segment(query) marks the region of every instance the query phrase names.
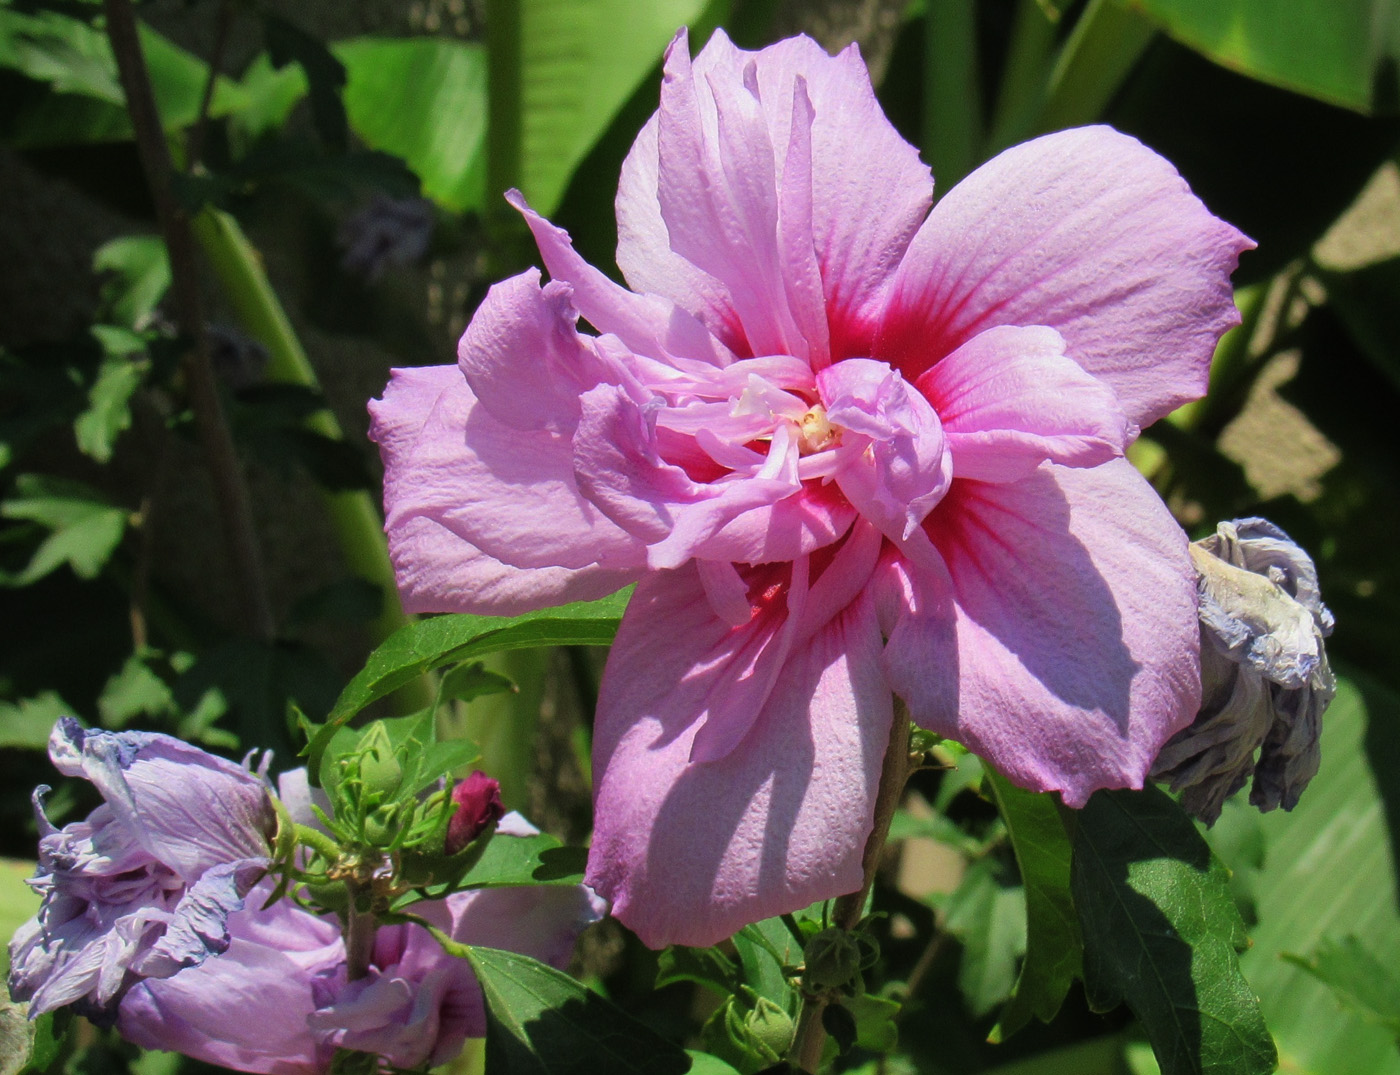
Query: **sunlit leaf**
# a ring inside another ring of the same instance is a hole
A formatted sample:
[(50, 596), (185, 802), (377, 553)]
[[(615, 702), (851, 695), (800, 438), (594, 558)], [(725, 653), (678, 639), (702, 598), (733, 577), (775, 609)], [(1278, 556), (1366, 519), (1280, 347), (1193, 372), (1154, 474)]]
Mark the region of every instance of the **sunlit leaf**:
[(21, 699), (16, 702), (0, 701), (0, 748), (16, 748), (38, 750), (46, 749), (50, 732), (60, 717), (73, 715), (74, 711), (55, 691), (45, 691), (33, 697)]
[(1017, 961), (1027, 949), (1027, 906), (1024, 888), (1002, 882), (993, 860), (985, 858), (973, 864), (958, 888), (946, 901), (946, 928), (964, 945), (957, 982), (971, 1012), (980, 1017), (1008, 998), (1017, 979)]
[(1400, 81), (1396, 80), (1400, 41), (1390, 0), (1330, 0), (1322, 4), (1304, 0), (1134, 0), (1130, 5), (1162, 27), (1167, 33), (1226, 67), (1287, 89), (1363, 112), (1394, 112), (1400, 104)]
[(1382, 1027), (1400, 1043), (1400, 976), (1394, 968), (1383, 964), (1370, 952), (1359, 938), (1353, 935), (1341, 941), (1326, 938), (1308, 958), (1289, 954), (1288, 959), (1328, 985), (1343, 1007)]
[(0, 504), (0, 516), (10, 519), (30, 521), (49, 531), (23, 570), (12, 576), (0, 576), (0, 583), (21, 586), (31, 584), (66, 564), (81, 578), (95, 578), (115, 550), (127, 526), (127, 512), (105, 500), (100, 494), (81, 483), (39, 475), (20, 475), (16, 482), (16, 495)]
[[(1283, 958), (1285, 953), (1314, 953), (1328, 937), (1358, 935), (1374, 958), (1387, 967), (1400, 966), (1400, 907), (1397, 903), (1397, 836), (1400, 826), (1400, 702), (1390, 691), (1352, 672), (1340, 680), (1337, 697), (1324, 717), (1322, 766), (1291, 813), (1274, 812), (1257, 819), (1267, 843), (1262, 867), (1249, 878), (1259, 924), (1252, 931), (1253, 947), (1240, 959), (1243, 971), (1260, 998), (1286, 1070), (1321, 1075), (1400, 1075), (1400, 1053), (1386, 1030), (1341, 1007), (1329, 986)], [(1230, 803), (1215, 830), (1227, 830), (1252, 807)]]

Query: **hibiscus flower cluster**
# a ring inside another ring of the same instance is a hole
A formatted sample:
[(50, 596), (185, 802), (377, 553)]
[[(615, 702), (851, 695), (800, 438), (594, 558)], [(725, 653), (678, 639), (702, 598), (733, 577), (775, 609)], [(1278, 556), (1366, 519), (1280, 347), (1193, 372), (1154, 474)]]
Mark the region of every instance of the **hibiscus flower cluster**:
[[(426, 925), (457, 942), (509, 949), (561, 966), (568, 962), (580, 929), (603, 916), (603, 903), (582, 885), (462, 890), (407, 905), (415, 920), (375, 928), (359, 965), (352, 959), (342, 918), (303, 898), (279, 898), (286, 889), (270, 872), (289, 827), (334, 823), (329, 801), (300, 768), (281, 775), (275, 796), (264, 773), (225, 761), (166, 735), (86, 730), (65, 718), (53, 729), (49, 754), (62, 774), (91, 781), (105, 801), (85, 819), (57, 829), (45, 819), (41, 786), (35, 804), (41, 832), (38, 876), (30, 883), (43, 896), (39, 914), (16, 933), (10, 945), (10, 994), (28, 1005), (31, 1018), (67, 1005), (135, 1043), (262, 1075), (324, 1075), (344, 1050), (367, 1054), (397, 1068), (419, 1068), (455, 1058), (468, 1037), (484, 1037), (486, 1025), (480, 988), (466, 960), (448, 954)], [(521, 838), (538, 832), (517, 814), (503, 814), (495, 782), (478, 773), (452, 789), (442, 853), (449, 859), (483, 837)], [(386, 862), (368, 873), (386, 877)]]

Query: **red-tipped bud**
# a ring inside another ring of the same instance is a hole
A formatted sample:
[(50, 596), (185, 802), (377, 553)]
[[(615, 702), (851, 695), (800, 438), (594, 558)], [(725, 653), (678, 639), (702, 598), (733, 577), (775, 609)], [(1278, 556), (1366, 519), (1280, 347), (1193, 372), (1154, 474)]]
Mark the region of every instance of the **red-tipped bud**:
[(501, 819), (505, 813), (498, 781), (478, 770), (452, 788), (451, 800), (458, 807), (449, 821), (444, 850), (449, 855), (456, 854), (478, 837), (489, 825)]

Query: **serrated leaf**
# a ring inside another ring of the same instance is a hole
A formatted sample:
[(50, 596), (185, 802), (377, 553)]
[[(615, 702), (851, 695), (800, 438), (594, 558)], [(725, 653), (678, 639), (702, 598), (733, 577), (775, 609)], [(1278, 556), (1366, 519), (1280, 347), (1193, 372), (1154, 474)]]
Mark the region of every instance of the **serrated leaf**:
[(118, 436), (131, 426), (130, 400), (144, 379), (147, 367), (143, 348), (139, 355), (116, 355), (107, 357), (99, 368), (98, 375), (88, 392), (88, 407), (72, 422), (76, 443), (82, 452), (101, 464), (110, 461)]
[(354, 714), (423, 673), (503, 650), (568, 644), (603, 645), (611, 642), (631, 594), (630, 588), (597, 601), (575, 603), (508, 618), (463, 614), (445, 615), (403, 626), (372, 653), (363, 668), (345, 688), (305, 751), (312, 772), (318, 772), (322, 753), (336, 731)]
[(1071, 889), (1071, 845), (1052, 795), (1032, 793), (1011, 783), (990, 765), (985, 765), (985, 785), (993, 795), (1015, 852), (1025, 893), (1026, 919), (1026, 954), (1011, 995), (990, 1038), (1000, 1042), (1022, 1028), (1033, 1016), (1048, 1024), (1055, 1016), (1072, 984), (1082, 971), (1082, 945)]
[(739, 969), (732, 959), (716, 948), (693, 948), (682, 946), (671, 946), (659, 953), (655, 985), (657, 989), (673, 983), (686, 981), (699, 984), (723, 996), (732, 995), (737, 989)]
[(97, 249), (93, 256), (94, 272), (110, 274), (101, 289), (106, 318), (114, 324), (135, 330), (143, 329), (171, 283), (171, 270), (164, 241), (156, 235), (132, 235), (111, 240)]
[(1164, 1075), (1269, 1075), (1277, 1069), (1277, 1055), (1254, 993), (1240, 972), (1236, 953), (1248, 944), (1245, 928), (1230, 894), (1228, 872), (1178, 805), (1162, 791), (1152, 786), (1141, 791), (1098, 791), (1076, 816), (1071, 886), (1084, 940), (1084, 979), (1091, 1008), (1105, 1012), (1125, 1002), (1142, 1022)]
[(843, 1000), (843, 1004), (850, 1012), (856, 1023), (856, 1046), (880, 1053), (891, 1053), (898, 1045), (898, 1029), (895, 1021), (902, 1009), (899, 1002), (872, 994), (864, 994)]
[(108, 680), (97, 703), (103, 725), (110, 728), (122, 728), (138, 717), (159, 718), (178, 712), (172, 689), (148, 664), (144, 655), (137, 653), (126, 659), (121, 670)]
[(67, 563), (80, 578), (94, 578), (112, 555), (124, 534), (127, 523), (127, 512), (111, 504), (96, 491), (78, 482), (30, 474), (18, 477), (15, 487), (16, 495), (0, 504), (0, 516), (11, 519), (32, 521), (49, 530), (50, 534), (36, 549), (28, 565), (15, 576), (0, 576), (0, 583), (18, 586), (30, 585)]
[(556, 837), (541, 833), (524, 837), (500, 836), (492, 839), (481, 858), (467, 877), (464, 888), (484, 888), (535, 885), (575, 885), (581, 881), (587, 853), (585, 848), (564, 846)]
[(964, 945), (957, 982), (970, 1011), (977, 1017), (983, 1016), (1009, 996), (1016, 980), (1017, 961), (1026, 949), (1026, 901), (1023, 887), (1003, 883), (994, 860), (984, 857), (970, 867), (959, 887), (946, 901), (946, 928)]
[(645, 1075), (683, 1075), (690, 1067), (690, 1058), (679, 1048), (561, 971), (517, 953), (472, 946), (467, 957), (481, 985), (487, 1012), (486, 1070), (519, 1075)]
[(1328, 938), (1317, 947), (1309, 958), (1289, 954), (1284, 957), (1328, 985), (1343, 1007), (1382, 1027), (1400, 1043), (1400, 976), (1390, 967), (1383, 964), (1353, 934), (1340, 941)]
[(301, 67), (307, 79), (313, 123), (319, 135), (328, 147), (342, 152), (348, 144), (348, 124), (341, 93), (346, 81), (346, 69), (322, 40), (280, 16), (265, 12), (263, 16), (264, 35), (273, 67), (281, 68), (294, 61)]
[(45, 691), (31, 698), (21, 699), (15, 702), (0, 701), (0, 748), (14, 748), (40, 750), (46, 749), (49, 735), (54, 725), (60, 717), (73, 715), (74, 711), (55, 691)]

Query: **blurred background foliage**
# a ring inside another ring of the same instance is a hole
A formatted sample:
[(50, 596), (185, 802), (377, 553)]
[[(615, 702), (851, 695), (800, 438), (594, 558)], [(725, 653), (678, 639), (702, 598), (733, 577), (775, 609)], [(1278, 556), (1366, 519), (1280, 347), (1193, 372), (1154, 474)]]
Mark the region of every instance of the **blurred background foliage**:
[[(584, 257), (610, 270), (616, 237), (612, 206), (621, 159), (658, 98), (661, 50), (683, 23), (697, 48), (717, 25), (750, 49), (802, 30), (831, 50), (858, 41), (890, 118), (932, 166), (941, 192), (1006, 145), (1065, 126), (1107, 121), (1167, 156), (1210, 208), (1259, 242), (1235, 276), (1244, 324), (1220, 344), (1208, 397), (1148, 429), (1133, 454), (1194, 537), (1228, 517), (1263, 513), (1313, 552), (1338, 625), (1330, 651), (1346, 682), (1325, 723), (1323, 769), (1293, 815), (1260, 817), (1236, 801), (1210, 834), (1254, 944), (1242, 959), (1288, 1072), (1400, 1074), (1400, 925), (1396, 865), (1400, 850), (1400, 470), (1393, 427), (1400, 408), (1400, 13), (1394, 0), (350, 0), (151, 0), (136, 9), (155, 99), (179, 171), (172, 194), (195, 223), (203, 335), (247, 491), (262, 573), (236, 572), (185, 359), (189, 335), (170, 303), (171, 270), (99, 6), (86, 0), (0, 0), (0, 746), (0, 938), (33, 912), (31, 787), (51, 777), (42, 749), (55, 717), (168, 731), (230, 755), (270, 745), (286, 768), (296, 756), (288, 705), (322, 716), (372, 647), (402, 623), (379, 534), (377, 458), (366, 440), (365, 400), (380, 393), (391, 366), (450, 362), (457, 336), (490, 283), (535, 261), (525, 228), (499, 195), (512, 185), (570, 232)], [(887, 992), (906, 1001), (895, 1035), (867, 1037), (844, 1064), (861, 1072), (1146, 1073), (1157, 1069), (1143, 1032), (1124, 1009), (1095, 1015), (1076, 985), (1057, 1019), (987, 1044), (1027, 948), (1027, 888), (975, 759), (916, 775), (878, 890)], [(511, 805), (575, 843), (588, 836), (589, 735), (601, 650), (512, 651), (447, 681), (446, 730), (476, 739)], [(584, 937), (579, 967), (588, 980), (676, 1040), (691, 1040), (714, 1002), (684, 975), (652, 992), (658, 959), (610, 922)], [(200, 1064), (136, 1052), (88, 1029), (52, 1061), (54, 1072), (194, 1075)], [(91, 805), (65, 785), (49, 799), (54, 818), (72, 817)], [(267, 614), (246, 616), (255, 585)]]

